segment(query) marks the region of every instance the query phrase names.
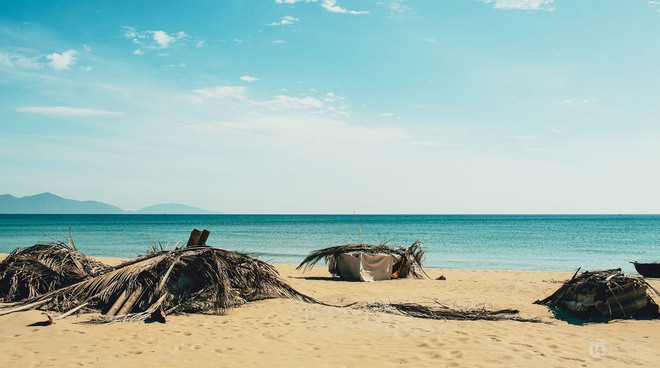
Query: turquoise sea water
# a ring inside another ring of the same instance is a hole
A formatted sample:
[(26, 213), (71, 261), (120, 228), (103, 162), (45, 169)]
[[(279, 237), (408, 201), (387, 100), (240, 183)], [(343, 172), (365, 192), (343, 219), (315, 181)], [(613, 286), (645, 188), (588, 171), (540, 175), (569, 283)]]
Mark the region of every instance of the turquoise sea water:
[[(417, 240), (422, 241), (426, 250), (425, 267), (483, 269), (572, 271), (579, 267), (590, 270), (604, 268), (622, 268), (627, 272), (635, 271), (629, 261), (660, 261), (660, 215), (635, 215), (571, 216), (557, 215), (519, 216), (497, 215), (359, 215), (358, 219), (366, 242), (406, 246)], [(0, 253), (7, 253), (18, 247), (25, 247), (54, 238), (61, 240), (70, 227), (76, 247), (89, 256), (134, 257), (145, 253), (151, 243), (174, 244), (178, 242), (185, 243), (192, 228), (208, 229), (212, 232), (207, 244), (250, 254), (272, 263), (298, 264), (311, 250), (362, 241), (353, 215), (0, 215)]]

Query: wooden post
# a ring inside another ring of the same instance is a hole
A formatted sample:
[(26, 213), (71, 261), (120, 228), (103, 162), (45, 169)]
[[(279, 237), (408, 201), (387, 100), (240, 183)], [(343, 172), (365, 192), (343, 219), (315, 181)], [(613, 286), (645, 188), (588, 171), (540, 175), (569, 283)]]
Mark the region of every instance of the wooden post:
[(186, 246), (189, 247), (193, 246), (198, 245), (199, 240), (202, 233), (201, 231), (197, 229), (193, 229), (191, 232), (188, 242)]
[(206, 229), (205, 228), (202, 232), (200, 237), (197, 243), (197, 245), (204, 246), (206, 245), (206, 242), (210, 234), (210, 231)]

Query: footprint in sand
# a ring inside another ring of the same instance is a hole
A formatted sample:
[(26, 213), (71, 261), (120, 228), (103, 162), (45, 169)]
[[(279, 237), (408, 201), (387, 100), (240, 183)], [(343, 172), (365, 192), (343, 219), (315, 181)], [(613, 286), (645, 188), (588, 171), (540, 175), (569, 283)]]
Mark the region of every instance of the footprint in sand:
[(454, 357), (459, 358), (463, 357), (463, 352), (455, 350), (453, 352), (452, 350), (450, 354)]

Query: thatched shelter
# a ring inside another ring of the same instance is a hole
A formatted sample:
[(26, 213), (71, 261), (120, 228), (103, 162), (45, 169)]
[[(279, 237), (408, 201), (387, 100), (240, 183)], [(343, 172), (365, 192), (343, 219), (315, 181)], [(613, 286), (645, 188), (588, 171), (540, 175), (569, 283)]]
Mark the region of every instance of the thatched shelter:
[(81, 309), (103, 313), (105, 317), (101, 320), (107, 322), (123, 320), (138, 321), (150, 318), (163, 321), (168, 314), (190, 312), (214, 314), (222, 314), (231, 308), (252, 301), (275, 297), (291, 298), (311, 303), (323, 304), (310, 297), (298, 292), (282, 280), (274, 267), (262, 261), (237, 252), (205, 246), (191, 246), (173, 250), (156, 252), (121, 265), (108, 273), (15, 304), (0, 310), (0, 315), (28, 309), (38, 309), (64, 312), (59, 319)]
[(579, 273), (579, 268), (577, 273), (554, 293), (543, 300), (538, 300), (534, 303), (550, 306), (558, 310), (566, 310), (580, 318), (592, 320), (607, 320), (621, 318), (631, 318), (646, 317), (659, 318), (658, 305), (654, 300), (651, 293), (652, 290), (656, 296), (660, 296), (658, 292), (640, 276), (623, 274), (620, 269), (604, 270)]
[(394, 248), (384, 245), (352, 244), (333, 247), (312, 251), (296, 268), (306, 270), (311, 268), (322, 259), (327, 263), (329, 272), (334, 276), (347, 280), (373, 281), (407, 277), (422, 278), (425, 274), (423, 270), (422, 263), (424, 252), (421, 242), (417, 241), (407, 248), (402, 247)]
[(0, 264), (0, 302), (13, 302), (34, 297), (66, 286), (74, 284), (89, 278), (109, 271), (111, 267), (87, 257), (77, 250), (72, 241), (66, 242), (41, 243), (24, 249), (18, 248), (9, 254)]

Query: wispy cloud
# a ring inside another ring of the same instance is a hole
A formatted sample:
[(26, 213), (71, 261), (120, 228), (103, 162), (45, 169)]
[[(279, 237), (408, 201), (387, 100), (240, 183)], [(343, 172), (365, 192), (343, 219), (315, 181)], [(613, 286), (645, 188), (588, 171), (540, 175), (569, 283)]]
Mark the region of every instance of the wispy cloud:
[(554, 0), (482, 0), (486, 4), (493, 4), (493, 8), (503, 10), (540, 10), (553, 11), (557, 9), (554, 6)]
[(78, 51), (72, 49), (59, 53), (51, 53), (44, 56), (43, 54), (39, 55), (36, 51), (22, 49), (17, 51), (12, 51), (6, 52), (0, 51), (0, 65), (5, 67), (32, 70), (42, 69), (47, 66), (57, 71), (67, 70), (77, 63), (78, 59)]
[(78, 52), (74, 50), (68, 50), (61, 54), (57, 53), (53, 53), (49, 54), (46, 58), (51, 61), (47, 64), (55, 70), (59, 71), (68, 69), (78, 61), (77, 56), (76, 56)]
[(324, 97), (324, 101), (331, 103), (333, 103), (344, 100), (345, 98), (336, 94), (333, 92), (327, 92)]
[(247, 83), (252, 83), (259, 80), (260, 79), (252, 76), (244, 75), (246, 76), (241, 76), (240, 79), (241, 80)]
[[(326, 10), (333, 13), (350, 14), (354, 15), (358, 15), (369, 14), (369, 11), (363, 11), (349, 10), (345, 8), (338, 5), (336, 0), (275, 0), (275, 3), (280, 4), (287, 4), (291, 5), (299, 3), (315, 3), (320, 2), (320, 6)], [(393, 1), (393, 3), (398, 3), (402, 1)], [(270, 25), (275, 25), (274, 23)]]
[(321, 2), (321, 7), (322, 7), (328, 11), (334, 13), (342, 13), (347, 14), (358, 15), (369, 14), (369, 11), (359, 11), (349, 10), (338, 5), (337, 4), (337, 0), (323, 0), (322, 4)]
[(246, 98), (247, 88), (240, 86), (218, 86), (214, 87), (193, 90), (192, 102), (196, 104), (200, 104), (204, 102), (205, 99), (217, 99), (234, 98), (240, 100), (245, 100)]
[(61, 106), (24, 106), (16, 109), (16, 111), (27, 113), (41, 114), (45, 115), (58, 116), (82, 117), (103, 116), (118, 116), (123, 114), (119, 112), (99, 110), (88, 108), (81, 108)]
[(269, 101), (263, 102), (261, 104), (273, 110), (292, 109), (299, 110), (315, 108), (321, 108), (324, 106), (323, 102), (315, 98), (310, 96), (304, 97), (298, 97), (282, 95), (277, 95), (274, 99)]
[(285, 44), (286, 42), (286, 41), (279, 39), (281, 40), (276, 40), (271, 43), (275, 44)]
[(298, 21), (299, 19), (292, 16), (286, 15), (279, 20), (281, 21), (274, 22), (267, 24), (270, 26), (278, 26), (291, 25)]
[(385, 5), (390, 11), (389, 17), (392, 18), (416, 17), (417, 15), (416, 10), (411, 7), (403, 0), (392, 0), (382, 1), (382, 0), (377, 2), (378, 5)]
[(564, 105), (582, 105), (595, 103), (598, 101), (597, 98), (593, 97), (588, 97), (590, 98), (581, 98), (583, 99), (575, 98), (567, 98), (561, 101), (560, 103)]
[[(125, 26), (124, 29), (124, 37), (131, 40), (138, 48), (133, 53), (136, 55), (141, 55), (151, 50), (170, 48), (176, 42), (190, 37), (185, 32), (181, 31), (174, 34), (169, 34), (165, 31), (159, 30), (137, 31), (134, 27)], [(201, 45), (198, 41), (197, 47), (203, 46), (203, 42)]]
[(30, 55), (26, 55), (21, 53), (13, 52), (0, 52), (0, 65), (11, 68), (28, 69), (26, 70), (37, 69), (41, 69), (45, 65), (40, 61), (38, 56)]

